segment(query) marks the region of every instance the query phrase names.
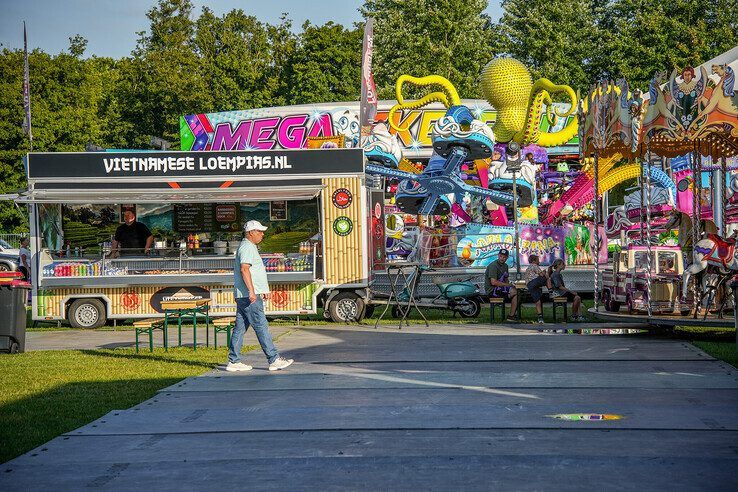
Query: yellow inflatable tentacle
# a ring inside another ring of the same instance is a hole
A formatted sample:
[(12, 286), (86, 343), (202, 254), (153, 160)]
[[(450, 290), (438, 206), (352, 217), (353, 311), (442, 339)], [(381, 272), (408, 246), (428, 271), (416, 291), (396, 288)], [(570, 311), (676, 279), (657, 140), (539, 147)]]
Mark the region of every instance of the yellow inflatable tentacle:
[[(529, 108), (527, 123), (529, 125), (536, 125), (540, 123), (540, 118), (542, 114), (542, 105), (545, 103), (547, 107), (546, 115), (550, 123), (554, 123), (555, 119), (559, 117), (567, 117), (577, 111), (577, 95), (571, 87), (564, 85), (558, 85), (545, 78), (541, 78), (534, 83), (531, 92), (531, 104)], [(529, 131), (531, 135), (537, 135), (537, 139), (526, 142), (535, 141), (540, 145), (545, 147), (549, 147), (563, 144), (577, 134), (578, 128), (576, 119), (572, 119), (565, 128), (557, 132), (551, 133), (545, 132), (541, 133), (536, 126), (535, 131)], [(570, 108), (566, 111), (561, 112), (552, 106), (551, 94), (562, 93), (567, 95), (571, 104)]]
[(434, 102), (439, 102), (448, 108), (450, 105), (447, 96), (442, 92), (434, 92), (418, 100), (408, 103), (396, 104), (389, 110), (387, 119), (391, 128), (398, 132), (406, 131), (409, 128), (403, 128), (394, 123), (394, 114), (398, 111), (404, 109), (418, 109), (428, 105)]
[(602, 195), (606, 191), (627, 180), (637, 178), (641, 172), (640, 164), (636, 163), (630, 163), (611, 170), (599, 181), (598, 191), (598, 195)]
[(406, 82), (420, 87), (425, 86), (436, 85), (440, 86), (450, 101), (451, 105), (458, 105), (461, 101), (455, 88), (451, 82), (444, 77), (437, 75), (432, 75), (421, 77), (415, 77), (408, 75), (401, 75), (398, 79), (395, 86), (397, 100), (401, 104), (405, 103), (402, 94), (402, 87)]
[[(391, 128), (398, 132), (406, 131), (408, 129), (400, 127), (394, 123), (394, 114), (398, 111), (404, 109), (418, 109), (434, 102), (441, 102), (447, 108), (452, 106), (461, 104), (461, 100), (455, 88), (448, 79), (438, 75), (431, 75), (423, 77), (415, 77), (408, 75), (401, 75), (396, 82), (395, 90), (398, 103), (391, 108), (388, 114), (388, 121)], [(441, 91), (437, 91), (425, 96), (418, 100), (406, 103), (402, 93), (402, 86), (407, 83), (421, 87), (435, 85), (440, 86)]]
[(526, 116), (525, 122), (521, 130), (516, 133), (512, 140), (522, 144), (525, 144), (537, 141), (540, 133), (540, 119), (542, 112), (543, 105), (551, 101), (549, 94), (545, 91), (532, 92), (528, 110)]

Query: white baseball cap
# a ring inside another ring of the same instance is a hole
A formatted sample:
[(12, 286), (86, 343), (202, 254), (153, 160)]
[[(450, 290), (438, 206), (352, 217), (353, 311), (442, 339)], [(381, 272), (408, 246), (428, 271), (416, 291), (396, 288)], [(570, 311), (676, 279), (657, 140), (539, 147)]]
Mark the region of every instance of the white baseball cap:
[(259, 221), (255, 220), (249, 220), (244, 226), (245, 233), (253, 230), (264, 231), (268, 229), (266, 226), (262, 225)]

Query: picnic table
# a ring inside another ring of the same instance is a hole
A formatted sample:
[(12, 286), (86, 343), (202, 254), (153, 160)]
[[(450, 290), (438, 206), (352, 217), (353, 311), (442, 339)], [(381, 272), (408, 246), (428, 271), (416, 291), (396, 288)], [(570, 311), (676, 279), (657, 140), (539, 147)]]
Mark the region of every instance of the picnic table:
[(183, 320), (192, 320), (193, 326), (193, 347), (195, 351), (197, 347), (197, 316), (205, 316), (206, 324), (206, 346), (209, 346), (209, 311), (210, 299), (176, 299), (174, 300), (166, 300), (161, 302), (161, 306), (165, 314), (164, 322), (165, 332), (168, 326), (170, 318), (176, 318), (178, 322), (178, 337), (180, 347), (182, 343), (182, 337), (181, 328)]

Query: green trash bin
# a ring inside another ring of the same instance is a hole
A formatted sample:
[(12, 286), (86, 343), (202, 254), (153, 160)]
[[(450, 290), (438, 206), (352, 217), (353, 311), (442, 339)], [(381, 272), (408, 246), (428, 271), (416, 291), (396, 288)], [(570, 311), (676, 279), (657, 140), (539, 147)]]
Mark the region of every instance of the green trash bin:
[(26, 318), (26, 306), (28, 295), (31, 285), (17, 277), (15, 272), (4, 272), (0, 278), (0, 351), (11, 353), (25, 352)]

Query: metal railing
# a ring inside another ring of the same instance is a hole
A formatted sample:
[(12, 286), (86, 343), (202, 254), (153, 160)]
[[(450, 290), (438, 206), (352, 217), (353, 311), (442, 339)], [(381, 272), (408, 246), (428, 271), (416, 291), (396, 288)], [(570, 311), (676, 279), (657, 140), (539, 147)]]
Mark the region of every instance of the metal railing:
[(9, 244), (13, 248), (19, 248), (21, 240), (25, 237), (28, 237), (28, 233), (22, 234), (24, 233), (18, 234), (4, 233), (0, 233), (0, 240), (4, 241)]

